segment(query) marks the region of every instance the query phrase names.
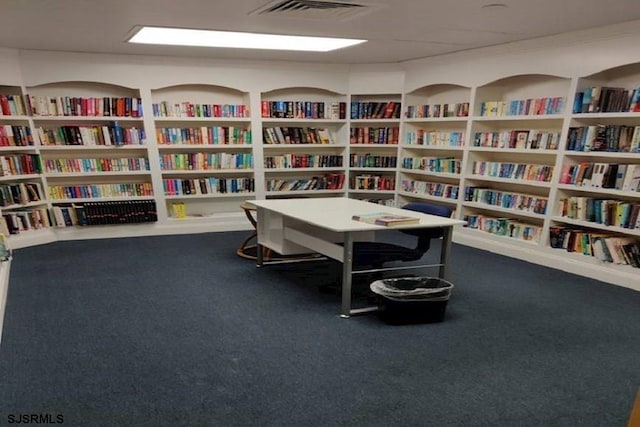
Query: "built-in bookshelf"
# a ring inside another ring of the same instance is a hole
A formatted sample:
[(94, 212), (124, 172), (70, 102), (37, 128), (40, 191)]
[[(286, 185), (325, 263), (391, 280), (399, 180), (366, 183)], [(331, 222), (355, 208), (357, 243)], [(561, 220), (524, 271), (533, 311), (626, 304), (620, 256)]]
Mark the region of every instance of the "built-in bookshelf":
[(241, 90), (220, 86), (192, 84), (158, 88), (151, 91), (156, 146), (161, 178), (162, 193), (167, 211), (168, 220), (197, 221), (204, 219), (212, 221), (219, 215), (239, 213), (239, 203), (255, 197), (253, 141), (249, 94)]
[(14, 244), (17, 240), (28, 241), (37, 241), (37, 236), (51, 227), (48, 215), (48, 204), (42, 174), (42, 168), (40, 156), (29, 121), (30, 112), (22, 88), (17, 86), (0, 86), (0, 208), (2, 215), (2, 231)]
[(400, 141), (400, 127), (402, 111), (402, 94), (381, 94), (377, 95), (359, 94), (352, 94), (350, 101), (349, 157), (349, 197), (367, 200), (373, 198), (377, 199), (382, 203), (391, 204), (395, 197), (397, 189), (397, 177), (398, 149)]
[(551, 207), (551, 189), (556, 178), (556, 169), (571, 82), (569, 78), (545, 75), (520, 75), (491, 82), (477, 88), (471, 118), (469, 140), (462, 187), (461, 217), (467, 219), (468, 225), (464, 231), (473, 237), (476, 232), (490, 234), (493, 241), (527, 247), (544, 247), (548, 244), (545, 234), (545, 220)]
[(64, 228), (93, 225), (131, 224), (141, 222), (153, 222), (155, 198), (147, 150), (147, 134), (143, 124), (144, 112), (139, 90), (116, 85), (88, 82), (62, 82), (28, 87), (25, 98), (30, 111), (41, 160), (45, 191), (50, 207), (48, 216), (51, 227)]
[(578, 79), (568, 122), (567, 136), (563, 142), (563, 153), (554, 209), (550, 216), (549, 246), (569, 259), (588, 258), (590, 262), (605, 266), (611, 273), (632, 276), (637, 275), (640, 267), (640, 151), (640, 65), (634, 64), (607, 70)]
[(466, 131), (470, 108), (471, 88), (453, 84), (438, 84), (417, 88), (404, 96), (405, 105), (399, 167), (399, 185), (398, 194), (402, 203), (424, 200), (451, 206), (457, 204), (462, 172), (463, 157), (467, 135)]
[(336, 92), (317, 88), (301, 87), (294, 87), (274, 90), (261, 93), (261, 119), (264, 181), (266, 197), (312, 196), (344, 195), (347, 160), (346, 134), (347, 128), (347, 96)]

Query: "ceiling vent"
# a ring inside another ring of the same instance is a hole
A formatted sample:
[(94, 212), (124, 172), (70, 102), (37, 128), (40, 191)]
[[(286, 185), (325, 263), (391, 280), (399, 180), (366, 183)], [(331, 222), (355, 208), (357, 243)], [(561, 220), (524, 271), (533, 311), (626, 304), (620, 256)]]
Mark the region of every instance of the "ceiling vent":
[(265, 15), (308, 19), (337, 20), (344, 21), (369, 12), (376, 7), (374, 5), (368, 5), (346, 2), (303, 0), (275, 0), (249, 14), (252, 15)]

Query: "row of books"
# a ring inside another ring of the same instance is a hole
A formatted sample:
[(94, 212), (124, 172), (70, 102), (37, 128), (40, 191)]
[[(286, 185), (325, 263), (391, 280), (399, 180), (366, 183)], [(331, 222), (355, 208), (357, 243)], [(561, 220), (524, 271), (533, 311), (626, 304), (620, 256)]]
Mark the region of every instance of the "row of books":
[(405, 115), (406, 118), (435, 118), (458, 117), (465, 117), (469, 116), (469, 112), (470, 106), (469, 102), (463, 102), (461, 103), (427, 104), (414, 106), (408, 106)]
[(550, 182), (552, 178), (554, 167), (549, 165), (501, 162), (479, 161), (474, 161), (472, 165), (472, 173), (477, 176), (496, 177), (510, 179), (533, 181), (542, 182)]
[(640, 126), (610, 125), (589, 125), (591, 126), (571, 127), (568, 132), (567, 141), (567, 150), (587, 152), (592, 151), (627, 152), (640, 152)]
[(361, 200), (386, 206), (393, 207), (399, 207), (396, 203), (394, 198), (363, 198), (359, 200)]
[(199, 195), (226, 194), (229, 193), (246, 193), (255, 191), (255, 182), (253, 178), (229, 178), (203, 177), (202, 178), (184, 179), (163, 179), (164, 194), (168, 196)]
[(253, 168), (253, 153), (201, 153), (184, 153), (160, 154), (160, 166), (162, 171), (199, 171), (229, 169), (249, 169)]
[(630, 237), (623, 237), (605, 233), (570, 227), (558, 226), (553, 226), (549, 228), (550, 245), (552, 248), (563, 249), (568, 252), (579, 253), (585, 255), (594, 257), (600, 261), (606, 263), (611, 263), (621, 265), (628, 265), (635, 268), (640, 268), (640, 240)]
[(0, 228), (3, 234), (9, 235), (20, 234), (28, 231), (32, 231), (50, 227), (52, 226), (50, 212), (46, 206), (32, 208), (8, 211), (2, 212), (2, 221), (0, 224)]
[(149, 171), (149, 162), (147, 158), (84, 158), (80, 159), (74, 158), (56, 158), (54, 159), (47, 159), (43, 160), (45, 172), (50, 173), (83, 173), (106, 172)]
[(614, 189), (623, 191), (640, 192), (640, 164), (616, 164), (585, 162), (582, 162), (578, 164), (565, 164), (562, 169), (560, 180), (561, 184), (575, 185), (583, 187), (604, 188)]
[(640, 202), (633, 202), (609, 199), (603, 199), (580, 196), (560, 198), (558, 205), (558, 214), (563, 217), (585, 221), (609, 226), (613, 226), (630, 229), (640, 229)]
[(465, 188), (464, 199), (465, 201), (485, 204), (502, 208), (526, 212), (530, 212), (545, 215), (548, 202), (547, 198), (535, 195), (497, 190), (492, 188), (473, 186), (468, 186)]
[(212, 145), (235, 144), (251, 144), (252, 140), (251, 135), (251, 130), (248, 128), (228, 126), (205, 126), (195, 128), (173, 127), (166, 127), (156, 128), (156, 140), (159, 145), (185, 144), (194, 145)]
[(8, 234), (19, 234), (30, 231), (53, 227), (60, 227), (83, 226), (125, 224), (153, 222), (157, 221), (157, 211), (155, 202), (151, 200), (137, 201), (91, 202), (68, 205), (55, 205), (50, 208), (38, 207), (8, 212), (3, 211), (1, 229)]
[(383, 102), (372, 102), (352, 101), (350, 104), (350, 118), (354, 120), (363, 119), (399, 119), (401, 115), (401, 103), (393, 101)]
[(562, 97), (544, 97), (540, 98), (535, 98), (505, 101), (485, 101), (480, 104), (479, 116), (491, 117), (508, 116), (535, 115), (548, 115), (561, 114), (564, 109), (565, 99)]
[(25, 106), (25, 103), (21, 95), (17, 94), (0, 94), (0, 116), (21, 116), (28, 115), (28, 112)]
[(404, 157), (402, 160), (402, 168), (407, 169), (418, 170), (431, 172), (459, 174), (461, 173), (461, 159), (457, 159), (453, 157)]
[(530, 129), (531, 130), (513, 130), (497, 132), (476, 132), (474, 136), (473, 147), (487, 147), (505, 149), (545, 149), (554, 150), (558, 148), (561, 136), (560, 132)]
[(458, 199), (459, 186), (455, 185), (436, 182), (431, 182), (425, 181), (405, 179), (401, 181), (401, 188), (404, 192), (422, 195), (426, 195), (448, 199)]
[(297, 127), (265, 127), (263, 130), (263, 142), (270, 145), (277, 144), (334, 144), (333, 134), (327, 128)]
[(37, 182), (20, 182), (18, 183), (14, 183), (0, 184), (0, 207), (13, 207), (21, 205), (25, 205), (34, 202), (39, 202), (43, 200), (43, 190), (41, 184)]
[(390, 191), (395, 190), (395, 177), (391, 176), (363, 174), (365, 175), (357, 175), (350, 178), (350, 189), (355, 190), (373, 190)]
[(367, 153), (365, 154), (350, 154), (350, 167), (369, 168), (367, 167), (376, 168), (395, 168), (397, 164), (397, 156), (393, 156), (375, 155)]
[(611, 112), (640, 112), (640, 87), (633, 89), (628, 89), (620, 87), (592, 86), (577, 91), (574, 98), (573, 113), (588, 113)]
[(326, 174), (323, 176), (316, 176), (306, 179), (272, 179), (266, 181), (266, 190), (277, 192), (296, 191), (319, 190), (337, 190), (342, 189), (344, 185), (345, 175), (341, 173), (337, 174)]
[(437, 146), (448, 147), (462, 147), (464, 144), (465, 133), (462, 131), (440, 131), (434, 130), (418, 129), (418, 130), (405, 133), (405, 139), (404, 144), (409, 145)]
[(51, 129), (38, 127), (36, 131), (39, 140), (42, 145), (58, 145), (105, 146), (144, 145), (146, 141), (146, 134), (143, 128), (129, 127), (124, 127), (117, 121), (112, 121), (107, 125), (84, 126), (68, 125), (62, 126)]
[(161, 101), (152, 104), (153, 116), (157, 118), (171, 117), (172, 118), (246, 118), (250, 117), (250, 111), (248, 106), (243, 104), (223, 104), (193, 103), (188, 101), (178, 102)]
[(143, 112), (141, 98), (137, 97), (96, 97), (56, 96), (34, 95), (25, 95), (28, 110), (34, 116), (79, 116), (102, 117), (130, 117), (139, 118), (143, 117)]
[(13, 155), (4, 155), (0, 156), (0, 176), (12, 176), (33, 174), (37, 174), (42, 172), (40, 156), (35, 154), (17, 154)]
[(0, 125), (0, 147), (13, 146), (33, 146), (35, 143), (30, 126), (10, 125), (6, 125)]
[(144, 183), (123, 183), (71, 185), (50, 185), (48, 188), (50, 199), (55, 200), (74, 199), (89, 198), (87, 199), (98, 198), (121, 197), (153, 197), (153, 191), (152, 185), (149, 181)]
[(399, 138), (399, 127), (355, 127), (350, 129), (350, 144), (398, 144)]
[(476, 229), (487, 232), (494, 235), (503, 236), (519, 240), (538, 242), (542, 232), (542, 227), (538, 225), (526, 223), (516, 219), (510, 218), (504, 218), (475, 214), (467, 214), (463, 219), (468, 222), (465, 226), (472, 229)]
[(343, 167), (343, 155), (327, 155), (283, 154), (285, 155), (269, 156), (264, 157), (264, 165), (266, 169), (283, 168), (307, 168), (330, 167)]
[(346, 118), (346, 102), (340, 102), (306, 101), (271, 101), (263, 100), (261, 103), (261, 118), (280, 118), (303, 119), (330, 119), (337, 120)]

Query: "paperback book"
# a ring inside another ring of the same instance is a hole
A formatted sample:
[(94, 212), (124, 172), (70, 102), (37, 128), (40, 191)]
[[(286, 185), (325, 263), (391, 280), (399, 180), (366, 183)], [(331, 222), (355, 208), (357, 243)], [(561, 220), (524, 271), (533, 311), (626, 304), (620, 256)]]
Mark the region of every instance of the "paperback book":
[(390, 227), (404, 225), (418, 224), (420, 222), (419, 218), (410, 216), (398, 215), (381, 212), (376, 212), (376, 213), (353, 215), (352, 219), (358, 221), (378, 225)]

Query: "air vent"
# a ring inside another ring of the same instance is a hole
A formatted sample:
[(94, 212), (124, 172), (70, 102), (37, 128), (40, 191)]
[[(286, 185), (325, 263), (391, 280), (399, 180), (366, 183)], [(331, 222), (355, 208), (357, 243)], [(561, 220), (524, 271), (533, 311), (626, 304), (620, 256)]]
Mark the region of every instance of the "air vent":
[(371, 11), (376, 6), (344, 2), (304, 0), (277, 0), (266, 5), (250, 13), (252, 15), (256, 14), (297, 18), (314, 19), (347, 20)]

